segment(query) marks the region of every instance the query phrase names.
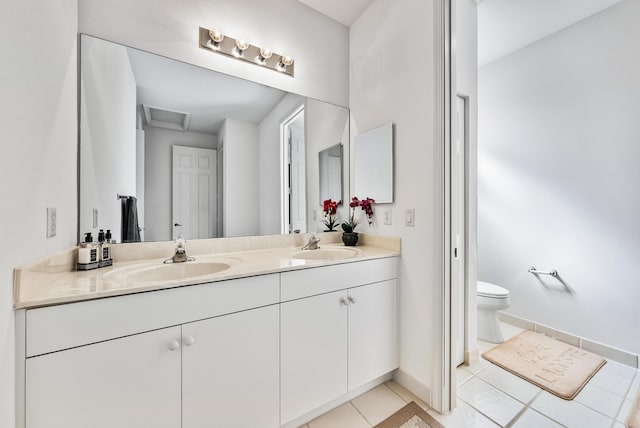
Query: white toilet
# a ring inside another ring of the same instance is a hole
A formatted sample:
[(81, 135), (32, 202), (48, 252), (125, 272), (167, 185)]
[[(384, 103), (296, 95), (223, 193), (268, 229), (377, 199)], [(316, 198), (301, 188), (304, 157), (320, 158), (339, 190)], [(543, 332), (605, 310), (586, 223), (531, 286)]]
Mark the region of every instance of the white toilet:
[(493, 343), (502, 343), (504, 339), (498, 320), (497, 311), (507, 309), (510, 305), (510, 295), (509, 291), (501, 287), (491, 283), (481, 281), (477, 281), (477, 301), (478, 339)]

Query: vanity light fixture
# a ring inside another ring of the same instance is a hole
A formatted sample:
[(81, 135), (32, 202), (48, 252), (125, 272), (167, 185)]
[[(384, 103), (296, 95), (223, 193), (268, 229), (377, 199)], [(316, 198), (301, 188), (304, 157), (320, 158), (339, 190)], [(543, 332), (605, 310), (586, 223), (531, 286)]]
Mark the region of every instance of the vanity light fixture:
[(255, 64), (293, 77), (294, 75), (294, 61), (291, 55), (282, 55), (274, 52), (269, 48), (255, 46), (243, 39), (236, 39), (227, 35), (216, 29), (207, 29), (199, 27), (199, 44), (201, 48)]

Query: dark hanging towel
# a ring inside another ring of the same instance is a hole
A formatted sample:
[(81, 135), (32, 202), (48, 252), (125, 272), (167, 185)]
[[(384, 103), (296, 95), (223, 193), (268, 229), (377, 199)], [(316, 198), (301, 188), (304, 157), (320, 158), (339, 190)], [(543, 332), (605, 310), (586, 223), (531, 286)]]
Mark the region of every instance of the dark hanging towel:
[(122, 214), (121, 218), (122, 230), (122, 243), (141, 242), (138, 222), (137, 205), (137, 199), (132, 196), (121, 199)]

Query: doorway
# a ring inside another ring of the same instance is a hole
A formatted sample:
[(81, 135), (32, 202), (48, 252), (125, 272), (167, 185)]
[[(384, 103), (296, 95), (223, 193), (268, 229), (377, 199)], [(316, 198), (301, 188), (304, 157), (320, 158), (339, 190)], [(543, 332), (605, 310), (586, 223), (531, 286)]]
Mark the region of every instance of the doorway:
[(296, 108), (282, 123), (281, 128), (283, 161), (282, 188), (282, 223), (281, 232), (286, 234), (291, 233), (306, 233), (307, 229), (306, 208), (306, 163), (305, 140), (305, 117), (303, 104)]
[(453, 357), (453, 368), (465, 363), (466, 305), (467, 286), (466, 275), (466, 262), (465, 258), (466, 250), (465, 242), (466, 194), (466, 149), (468, 138), (468, 129), (467, 111), (468, 97), (458, 94), (455, 101), (455, 116), (453, 142), (451, 149), (451, 240), (453, 251), (451, 262), (451, 276), (452, 300), (457, 307), (454, 313), (455, 319), (452, 328), (456, 338), (452, 341), (454, 346)]
[(178, 224), (182, 227), (172, 227), (174, 240), (180, 235), (187, 240), (191, 239), (212, 238), (217, 237), (217, 207), (216, 198), (217, 188), (216, 184), (217, 178), (216, 169), (217, 165), (216, 150), (173, 145), (173, 195), (172, 200), (173, 212), (172, 225)]

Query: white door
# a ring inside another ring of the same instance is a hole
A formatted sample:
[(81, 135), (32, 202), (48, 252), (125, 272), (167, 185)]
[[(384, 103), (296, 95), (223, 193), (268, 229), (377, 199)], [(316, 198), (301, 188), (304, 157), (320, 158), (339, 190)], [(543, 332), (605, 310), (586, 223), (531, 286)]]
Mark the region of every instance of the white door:
[(451, 245), (453, 253), (452, 257), (451, 270), (452, 299), (456, 308), (454, 324), (452, 328), (455, 334), (454, 362), (456, 366), (464, 363), (465, 319), (465, 262), (464, 258), (465, 250), (465, 238), (464, 234), (465, 226), (465, 151), (466, 125), (465, 98), (457, 95), (456, 102), (456, 130), (451, 157), (451, 234)]
[(398, 344), (397, 279), (349, 289), (348, 294), (349, 307), (348, 316), (348, 390), (353, 390), (399, 367)]
[(234, 428), (254, 427), (275, 428), (279, 426), (279, 305), (265, 307), (183, 325), (183, 387), (182, 391), (183, 407), (183, 428), (217, 427)]
[(183, 227), (172, 227), (174, 240), (180, 232), (185, 239), (212, 238), (217, 236), (216, 166), (217, 168), (216, 150), (173, 145), (173, 224), (178, 223)]
[(282, 425), (318, 407), (331, 401), (347, 392), (347, 320), (346, 291), (340, 291), (293, 301), (281, 304), (281, 421)]
[(181, 428), (181, 375), (180, 326), (164, 329), (30, 358), (26, 362), (26, 428), (138, 428), (142, 427), (167, 428)]
[(298, 127), (290, 127), (290, 179), (291, 192), (290, 203), (290, 217), (291, 231), (299, 230), (301, 234), (306, 232), (306, 171), (305, 164), (306, 160), (305, 153), (305, 147), (304, 130)]

